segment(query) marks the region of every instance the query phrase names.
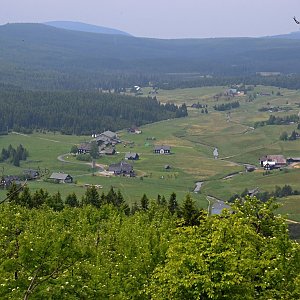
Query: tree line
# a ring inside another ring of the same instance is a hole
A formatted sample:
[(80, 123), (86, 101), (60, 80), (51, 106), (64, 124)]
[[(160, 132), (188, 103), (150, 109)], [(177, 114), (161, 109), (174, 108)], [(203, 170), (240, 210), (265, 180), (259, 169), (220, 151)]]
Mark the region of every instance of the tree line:
[(298, 123), (299, 121), (299, 116), (295, 114), (287, 116), (283, 117), (282, 117), (271, 115), (270, 115), (268, 120), (255, 122), (254, 126), (255, 128), (264, 126), (269, 125), (288, 125), (292, 123)]
[(185, 105), (179, 107), (173, 104), (163, 105), (156, 99), (150, 98), (143, 98), (114, 94), (94, 92), (66, 91), (55, 92), (37, 91), (32, 91), (9, 87), (0, 89), (0, 103), (1, 107), (0, 116), (0, 132), (7, 129), (44, 129), (54, 131), (59, 131), (65, 134), (89, 134), (109, 129), (113, 131), (129, 127), (134, 123), (138, 126), (149, 123), (171, 118), (187, 116), (187, 110)]
[(29, 154), (28, 150), (26, 148), (25, 149), (21, 143), (16, 149), (12, 147), (11, 143), (6, 150), (6, 148), (2, 148), (2, 150), (0, 156), (0, 162), (8, 162), (18, 167), (20, 166), (20, 161), (23, 160), (25, 161), (27, 158)]
[(241, 105), (240, 104), (239, 101), (235, 101), (233, 102), (227, 103), (223, 103), (218, 105), (214, 105), (213, 108), (218, 111), (223, 111), (232, 109), (237, 108)]
[[(268, 191), (263, 192), (259, 192), (255, 193), (256, 198), (263, 202), (265, 202), (272, 197), (279, 198), (285, 197), (293, 195), (299, 195), (300, 191), (299, 190), (295, 190), (289, 185), (284, 185), (283, 187), (277, 186), (275, 186), (275, 190), (271, 192), (266, 192)], [(237, 199), (242, 199), (249, 195), (249, 190), (246, 188), (240, 195), (236, 193), (237, 194), (235, 194), (229, 198), (228, 202), (232, 203)]]

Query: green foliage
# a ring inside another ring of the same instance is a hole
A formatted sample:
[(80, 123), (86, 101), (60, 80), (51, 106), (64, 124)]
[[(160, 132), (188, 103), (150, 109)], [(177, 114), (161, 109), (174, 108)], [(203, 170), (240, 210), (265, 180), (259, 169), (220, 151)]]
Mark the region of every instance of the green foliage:
[(86, 205), (91, 205), (97, 207), (95, 208), (100, 208), (101, 204), (100, 197), (98, 192), (95, 186), (90, 186), (92, 187), (88, 187), (85, 194), (83, 198), (83, 204)]
[(66, 199), (65, 204), (71, 207), (77, 207), (79, 206), (79, 202), (75, 193), (74, 192), (70, 194), (66, 197)]
[(148, 210), (149, 202), (149, 200), (147, 196), (145, 195), (147, 194), (143, 194), (142, 198), (141, 199), (141, 209), (145, 211)]
[(240, 104), (239, 101), (235, 101), (235, 102), (228, 103), (224, 103), (219, 105), (214, 105), (214, 107), (213, 108), (218, 111), (223, 111), (232, 109), (237, 108), (241, 105)]
[(81, 208), (66, 208), (58, 213), (46, 208), (38, 210), (28, 210), (19, 206), (1, 205), (0, 210), (0, 273), (1, 277), (0, 294), (1, 299), (22, 299), (26, 297), (33, 299), (107, 299), (111, 297), (122, 299), (145, 299), (145, 287), (148, 283), (149, 277), (157, 264), (163, 262), (174, 224), (167, 211), (152, 206), (148, 213), (137, 213), (133, 216), (127, 217), (109, 205), (98, 209), (92, 206), (85, 206)]
[(287, 139), (288, 141), (288, 133), (286, 131), (282, 132), (282, 134), (280, 136), (280, 140), (286, 141)]
[(97, 159), (99, 156), (99, 151), (98, 146), (96, 141), (92, 141), (94, 142), (91, 142), (91, 148), (90, 155), (93, 159)]
[(57, 192), (57, 193), (47, 198), (47, 205), (55, 211), (60, 211), (64, 209), (64, 205), (60, 192)]
[(81, 161), (85, 161), (90, 162), (92, 159), (90, 154), (88, 153), (84, 154), (78, 154), (76, 157), (77, 160)]
[(75, 154), (77, 154), (78, 150), (78, 149), (77, 145), (73, 145), (70, 150), (70, 153)]
[(9, 145), (7, 149), (3, 148), (1, 152), (0, 158), (0, 162), (7, 161), (8, 161), (14, 165), (14, 166), (19, 167), (20, 165), (20, 161), (22, 160), (26, 160), (28, 156), (29, 155), (27, 150), (20, 144), (16, 149), (11, 146), (13, 145)]
[(220, 216), (204, 218), (198, 227), (177, 228), (177, 234), (172, 240), (168, 249), (165, 263), (155, 269), (148, 292), (152, 299), (277, 299), (299, 299), (299, 275), (300, 251), (299, 244), (292, 242), (288, 237), (284, 221), (273, 214), (274, 205), (272, 201), (264, 204), (253, 198), (247, 198), (246, 202), (237, 204), (233, 208), (236, 213), (223, 212)]
[(260, 121), (255, 123), (254, 126), (255, 127), (270, 125), (287, 125), (291, 123), (298, 123), (299, 121), (299, 116), (294, 114), (288, 116), (282, 117), (271, 115), (268, 120), (264, 121)]
[(176, 213), (178, 213), (179, 207), (176, 197), (176, 194), (173, 192), (170, 196), (169, 200), (168, 207), (169, 210), (172, 215)]
[(190, 194), (187, 194), (185, 200), (184, 200), (180, 210), (184, 223), (182, 223), (186, 226), (190, 226), (199, 225), (200, 217), (200, 212), (197, 208)]
[[(1, 278), (0, 291), (0, 299), (149, 299), (298, 299), (300, 295), (300, 245), (289, 239), (285, 221), (273, 213), (278, 207), (272, 198), (264, 204), (255, 198), (247, 197), (245, 201), (237, 201), (232, 207), (233, 213), (225, 211), (220, 215), (210, 217), (201, 213), (201, 222), (195, 226), (184, 226), (176, 228), (176, 218), (169, 213), (168, 208), (151, 201), (146, 211), (135, 211), (134, 215), (126, 216), (122, 210), (109, 204), (104, 204), (99, 208), (92, 205), (85, 205), (79, 208), (68, 206), (61, 210), (55, 211), (43, 205), (38, 209), (30, 209), (12, 204), (0, 204), (0, 274)], [(187, 195), (185, 207), (193, 207), (191, 196)]]

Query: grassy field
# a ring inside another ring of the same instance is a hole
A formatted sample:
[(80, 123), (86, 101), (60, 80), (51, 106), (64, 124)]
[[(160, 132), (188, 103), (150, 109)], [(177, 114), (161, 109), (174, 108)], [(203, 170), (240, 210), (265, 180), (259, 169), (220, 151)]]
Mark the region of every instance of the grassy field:
[[(273, 96), (259, 96), (252, 102), (247, 102), (248, 96), (236, 97), (232, 100), (227, 100), (223, 97), (216, 101), (212, 96), (225, 90), (224, 86), (211, 88), (199, 88), (165, 91), (159, 91), (157, 97), (162, 103), (171, 102), (179, 104), (186, 103), (190, 105), (197, 102), (208, 105), (208, 114), (202, 114), (201, 110), (189, 108), (189, 116), (185, 118), (168, 120), (141, 127), (142, 131), (141, 135), (131, 134), (124, 131), (119, 132), (119, 136), (124, 143), (117, 145), (117, 155), (100, 158), (97, 162), (106, 165), (117, 162), (123, 159), (126, 152), (136, 152), (140, 154), (140, 160), (133, 162), (134, 170), (138, 173), (136, 178), (94, 176), (89, 165), (78, 161), (70, 156), (64, 156), (68, 163), (57, 160), (58, 156), (69, 152), (71, 146), (90, 139), (89, 137), (71, 136), (49, 133), (36, 133), (27, 136), (14, 133), (0, 137), (0, 149), (11, 144), (15, 146), (21, 143), (29, 150), (30, 155), (29, 160), (21, 163), (21, 168), (17, 168), (5, 163), (0, 164), (3, 174), (21, 174), (23, 169), (34, 168), (49, 169), (50, 172), (65, 172), (70, 174), (76, 179), (76, 184), (71, 185), (63, 184), (53, 184), (42, 181), (30, 182), (29, 187), (33, 190), (45, 187), (51, 194), (59, 190), (64, 196), (73, 191), (82, 196), (85, 192), (84, 183), (103, 185), (103, 191), (107, 192), (111, 186), (120, 189), (129, 203), (139, 200), (145, 192), (149, 198), (155, 199), (158, 194), (165, 195), (167, 199), (174, 190), (180, 202), (188, 192), (193, 192), (196, 181), (204, 181), (201, 193), (192, 195), (199, 207), (207, 208), (206, 196), (210, 195), (225, 200), (236, 193), (240, 193), (246, 188), (250, 189), (258, 187), (262, 191), (271, 191), (278, 185), (290, 184), (294, 189), (300, 190), (300, 169), (293, 168), (281, 171), (276, 170), (266, 177), (261, 169), (251, 173), (245, 173), (243, 163), (249, 163), (257, 165), (259, 157), (268, 154), (282, 154), (286, 156), (300, 157), (300, 140), (283, 142), (278, 139), (283, 130), (289, 133), (296, 129), (297, 124), (253, 128), (254, 122), (268, 119), (271, 112), (258, 112), (259, 108), (269, 106), (289, 107), (290, 111), (271, 113), (277, 116), (295, 114), (299, 113), (300, 92), (280, 89), (281, 96), (276, 96), (278, 89), (273, 87), (256, 87), (255, 92), (273, 93)], [(290, 219), (300, 220), (300, 202), (297, 197), (290, 197), (282, 201), (283, 205), (282, 212), (292, 212)], [(218, 112), (213, 109), (213, 105), (237, 100), (240, 102), (240, 107), (229, 112)], [(172, 155), (158, 155), (153, 153), (153, 146), (162, 144), (171, 146)], [(219, 153), (219, 159), (214, 159), (212, 150), (217, 146)], [(224, 179), (227, 175), (240, 172), (239, 174), (228, 179)], [(171, 165), (171, 170), (165, 170), (165, 165)], [(0, 191), (0, 196), (4, 197), (6, 191)], [(148, 90), (143, 90), (146, 95)]]

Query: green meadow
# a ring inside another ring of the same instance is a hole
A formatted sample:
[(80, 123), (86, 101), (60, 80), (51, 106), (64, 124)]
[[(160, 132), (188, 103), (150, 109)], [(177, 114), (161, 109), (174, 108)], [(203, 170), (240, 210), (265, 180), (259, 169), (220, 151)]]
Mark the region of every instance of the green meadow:
[[(168, 199), (172, 192), (176, 192), (178, 200), (182, 201), (186, 194), (191, 192), (199, 207), (208, 208), (208, 203), (205, 196), (209, 195), (227, 201), (233, 194), (242, 192), (245, 188), (252, 189), (258, 187), (260, 191), (273, 191), (276, 185), (281, 186), (288, 184), (300, 191), (300, 169), (291, 167), (281, 170), (273, 170), (268, 176), (260, 169), (246, 174), (243, 164), (251, 164), (259, 166), (258, 158), (267, 154), (282, 154), (287, 157), (300, 157), (300, 140), (292, 141), (279, 141), (280, 134), (284, 131), (290, 133), (297, 128), (297, 124), (264, 126), (254, 129), (254, 122), (268, 119), (270, 115), (283, 116), (299, 113), (300, 92), (280, 89), (281, 96), (277, 96), (278, 88), (257, 86), (251, 93), (270, 93), (272, 96), (258, 96), (252, 102), (248, 102), (248, 95), (237, 96), (229, 100), (223, 97), (216, 100), (213, 96), (224, 91), (227, 87), (196, 88), (166, 91), (159, 90), (156, 96), (162, 103), (172, 102), (178, 104), (186, 103), (189, 107), (189, 116), (185, 118), (166, 120), (141, 127), (142, 134), (130, 134), (125, 130), (118, 133), (123, 143), (116, 146), (117, 155), (98, 158), (97, 163), (107, 166), (123, 159), (126, 152), (138, 152), (141, 160), (131, 162), (137, 174), (135, 178), (100, 176), (96, 169), (95, 173), (89, 164), (80, 162), (70, 155), (63, 156), (67, 162), (58, 161), (58, 156), (69, 153), (72, 145), (91, 139), (87, 136), (72, 136), (50, 133), (36, 133), (28, 135), (13, 133), (0, 137), (0, 149), (11, 144), (15, 146), (22, 144), (29, 152), (29, 158), (18, 168), (6, 163), (0, 163), (0, 171), (5, 175), (22, 173), (24, 169), (37, 168), (51, 172), (64, 172), (74, 176), (75, 184), (53, 184), (43, 180), (27, 182), (31, 190), (45, 188), (51, 193), (59, 191), (64, 196), (73, 191), (80, 196), (86, 191), (85, 184), (97, 184), (103, 187), (100, 192), (107, 192), (111, 186), (120, 190), (130, 204), (141, 199), (144, 192), (150, 199), (156, 199), (158, 194), (163, 195)], [(289, 219), (300, 220), (300, 199), (298, 195), (279, 200), (283, 204), (282, 213), (290, 213)], [(214, 105), (238, 100), (240, 104), (239, 108), (221, 112), (213, 109)], [(168, 155), (153, 154), (154, 145), (170, 145), (172, 154)], [(284, 109), (275, 113), (258, 111), (258, 108), (275, 106)], [(192, 103), (207, 104), (208, 114), (202, 113), (200, 109), (191, 108)], [(193, 193), (197, 181), (204, 181), (200, 193)], [(218, 148), (219, 158), (214, 160), (213, 153), (214, 147)], [(225, 179), (226, 175), (240, 173), (229, 178)], [(5, 198), (5, 191), (0, 191), (0, 196)], [(146, 96), (151, 89), (144, 89)], [(166, 165), (171, 166), (169, 170), (164, 169)]]

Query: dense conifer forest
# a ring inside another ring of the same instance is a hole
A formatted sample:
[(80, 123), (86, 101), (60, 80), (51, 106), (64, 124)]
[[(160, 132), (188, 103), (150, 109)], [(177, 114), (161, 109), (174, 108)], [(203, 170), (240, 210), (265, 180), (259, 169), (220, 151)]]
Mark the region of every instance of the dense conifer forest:
[(54, 131), (60, 131), (66, 134), (88, 134), (105, 130), (116, 130), (132, 126), (133, 123), (138, 126), (144, 124), (171, 118), (182, 117), (187, 116), (187, 110), (185, 105), (178, 107), (172, 104), (164, 105), (160, 104), (155, 98), (141, 98), (133, 96), (126, 96), (115, 94), (97, 92), (61, 91), (57, 92), (35, 91), (24, 90), (16, 87), (0, 85), (0, 103), (1, 107), (0, 116), (0, 131), (4, 133), (7, 129), (14, 129), (18, 131), (26, 131), (34, 129), (44, 129)]

